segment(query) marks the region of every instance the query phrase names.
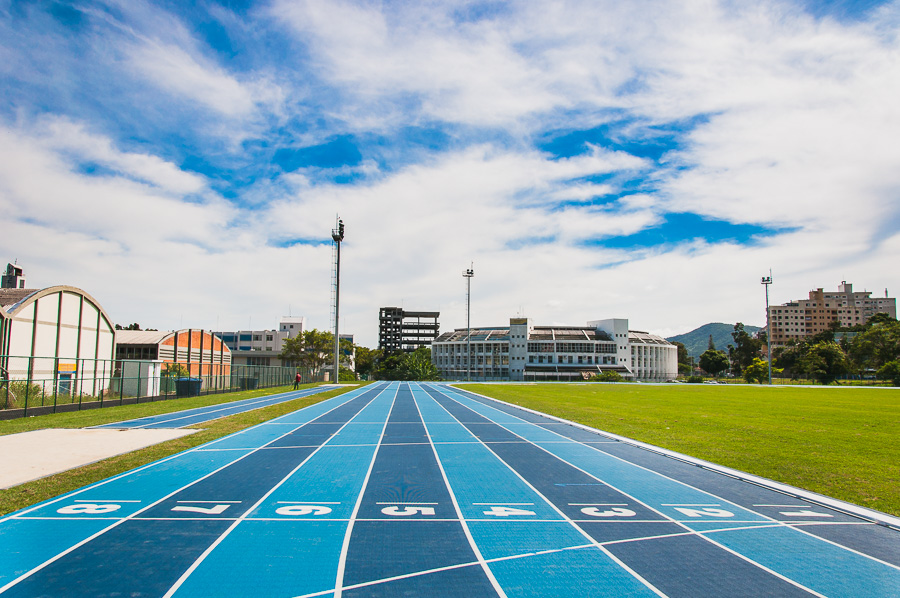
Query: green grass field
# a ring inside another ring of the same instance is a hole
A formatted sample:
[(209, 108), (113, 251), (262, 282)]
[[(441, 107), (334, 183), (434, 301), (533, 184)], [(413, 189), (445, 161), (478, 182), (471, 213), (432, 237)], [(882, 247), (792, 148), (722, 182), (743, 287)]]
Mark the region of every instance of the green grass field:
[[(0, 491), (0, 515), (23, 508), (194, 447), (346, 392), (353, 387), (343, 387), (310, 396), (188, 427), (201, 430), (197, 433), (141, 449)], [(188, 398), (62, 414), (57, 414), (0, 422), (0, 435), (47, 428), (81, 428), (215, 404), (290, 391), (292, 387), (287, 387)], [(14, 459), (16, 455), (1, 455), (2, 459)], [(307, 388), (314, 385), (304, 385), (300, 388)]]
[(608, 384), (468, 384), (459, 386), (482, 394), (620, 435), (894, 515), (900, 515), (900, 390), (882, 389), (675, 385)]

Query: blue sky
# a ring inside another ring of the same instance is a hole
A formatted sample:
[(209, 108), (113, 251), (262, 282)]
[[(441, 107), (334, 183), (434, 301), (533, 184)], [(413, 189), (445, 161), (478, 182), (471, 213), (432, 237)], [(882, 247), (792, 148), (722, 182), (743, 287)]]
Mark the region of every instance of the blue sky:
[(764, 294), (758, 278), (774, 270), (773, 301), (782, 302), (845, 280), (878, 293), (898, 288), (900, 138), (900, 3), (872, 1), (670, 2), (366, 2), (273, 0), (269, 2), (0, 1), (0, 258), (24, 265), (31, 287), (71, 283), (95, 295), (116, 321), (154, 327), (272, 328), (282, 315), (305, 315), (310, 327), (330, 327), (330, 231), (339, 213), (348, 228), (342, 256), (342, 330), (356, 334), (359, 343), (375, 347), (379, 306), (441, 310), (444, 330), (465, 325), (464, 269), (474, 261), (473, 325), (500, 325), (524, 313), (539, 323), (581, 324), (590, 319), (627, 317), (635, 328), (669, 335), (712, 321), (764, 323)]

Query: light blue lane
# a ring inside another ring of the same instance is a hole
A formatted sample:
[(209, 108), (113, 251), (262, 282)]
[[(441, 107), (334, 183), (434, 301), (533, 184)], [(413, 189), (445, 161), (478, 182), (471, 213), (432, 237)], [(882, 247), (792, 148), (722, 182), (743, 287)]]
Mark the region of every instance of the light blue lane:
[(531, 556), (489, 563), (491, 570), (509, 598), (540, 598), (564, 596), (568, 598), (602, 598), (659, 597), (632, 576), (623, 576), (621, 568), (608, 558), (598, 549), (593, 547)]
[(265, 445), (287, 433), (296, 427), (307, 423), (359, 396), (368, 389), (357, 389), (332, 398), (241, 431), (203, 445), (202, 450), (208, 450), (212, 449), (255, 448)]
[(260, 397), (256, 397), (201, 407), (98, 426), (94, 428), (176, 428), (203, 422), (296, 399), (331, 390), (331, 387), (319, 386), (319, 387)]
[[(17, 576), (16, 571), (29, 570), (56, 556), (61, 551), (88, 538), (92, 534), (146, 507), (171, 493), (236, 460), (269, 441), (358, 396), (360, 389), (280, 418), (282, 424), (269, 427), (278, 434), (273, 437), (266, 433), (265, 440), (257, 437), (257, 444), (240, 450), (208, 451), (193, 449), (99, 482), (10, 515), (0, 521), (0, 575)], [(254, 431), (264, 425), (248, 429), (252, 438)], [(232, 439), (243, 433), (237, 433), (222, 440)], [(287, 420), (295, 420), (291, 426)]]
[[(447, 478), (475, 542), (486, 560), (517, 556), (522, 558), (489, 562), (489, 567), (509, 597), (590, 596), (602, 598), (617, 596), (655, 596), (655, 594), (598, 548), (583, 550), (559, 550), (589, 544), (589, 540), (569, 523), (550, 505), (481, 443), (434, 444)], [(428, 395), (414, 393), (430, 436), (434, 426), (446, 434), (452, 425), (439, 411), (447, 412)], [(554, 549), (559, 552), (537, 556), (532, 553)], [(432, 418), (441, 422), (436, 424), (428, 423)]]
[(19, 520), (13, 519), (0, 522), (0, 587), (6, 584), (49, 559), (113, 523), (112, 521), (95, 520), (70, 521), (48, 520)]
[[(12, 516), (42, 517), (117, 518), (125, 518), (202, 477), (237, 460), (251, 451), (239, 451), (207, 452), (193, 450), (178, 454), (168, 459), (155, 462), (149, 465), (85, 487), (29, 509), (18, 512)], [(76, 506), (85, 504), (108, 505), (93, 509)]]
[[(602, 446), (595, 448), (573, 442), (542, 442), (537, 439), (536, 444), (555, 455), (696, 531), (734, 527), (739, 529), (708, 533), (709, 538), (787, 578), (792, 579), (831, 598), (842, 596), (875, 596), (900, 595), (900, 572), (897, 568), (788, 527), (771, 527), (772, 520), (705, 492), (602, 452)], [(457, 394), (453, 397), (489, 418), (500, 411)], [(532, 435), (527, 425), (516, 425), (516, 433), (531, 441)], [(543, 431), (532, 434), (535, 439), (545, 438)]]
[(434, 445), (455, 494), (463, 515), (467, 519), (494, 519), (500, 521), (517, 520), (563, 520), (565, 519), (482, 444), (468, 443), (464, 444), (446, 444)]
[[(771, 523), (770, 519), (723, 500), (710, 494), (602, 452), (597, 449), (563, 437), (534, 424), (518, 421), (513, 424), (502, 424), (509, 430), (595, 477), (676, 521), (686, 523), (714, 521), (718, 524), (732, 520), (743, 522)], [(453, 398), (492, 420), (495, 413), (508, 414), (455, 393)], [(548, 433), (553, 440), (547, 443)]]
[(201, 453), (190, 451), (176, 456), (92, 485), (11, 515), (0, 521), (0, 586), (29, 570), (38, 566), (103, 529), (149, 505), (181, 487), (223, 466), (246, 453), (225, 452), (215, 453)]
[(335, 587), (338, 565), (347, 525), (347, 521), (244, 521), (218, 545), (173, 595), (179, 598), (230, 598), (234, 596), (281, 596), (285, 598), (330, 590)]
[(381, 393), (276, 489), (205, 558), (174, 595), (180, 597), (225, 597), (256, 594), (264, 587), (266, 596), (294, 596), (331, 590), (335, 587), (342, 546), (347, 527), (396, 393), (396, 388)]
[(878, 598), (890, 596), (900, 596), (900, 572), (897, 568), (825, 542), (790, 528), (774, 528), (734, 530), (708, 534), (711, 539), (779, 573), (831, 598)]

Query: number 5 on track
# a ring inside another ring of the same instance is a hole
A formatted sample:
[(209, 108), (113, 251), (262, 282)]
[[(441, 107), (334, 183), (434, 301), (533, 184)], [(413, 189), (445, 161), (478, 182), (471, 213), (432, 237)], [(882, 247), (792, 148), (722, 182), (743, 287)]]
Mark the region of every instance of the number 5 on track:
[(426, 515), (435, 515), (435, 509), (432, 507), (410, 506), (402, 507), (393, 506), (389, 507), (382, 508), (382, 513), (386, 515), (397, 516), (408, 516), (417, 514)]

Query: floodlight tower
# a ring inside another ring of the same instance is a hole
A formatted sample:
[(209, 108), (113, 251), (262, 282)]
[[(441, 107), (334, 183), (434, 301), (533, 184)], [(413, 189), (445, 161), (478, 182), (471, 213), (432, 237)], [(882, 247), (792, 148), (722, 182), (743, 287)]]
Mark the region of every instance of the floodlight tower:
[(344, 237), (344, 224), (338, 216), (336, 226), (332, 231), (332, 237), (336, 250), (335, 269), (334, 308), (335, 319), (334, 324), (334, 383), (339, 382), (339, 350), (340, 346), (339, 331), (339, 299), (340, 277), (340, 253), (341, 243)]
[(772, 335), (770, 317), (768, 287), (772, 282), (771, 269), (769, 276), (761, 278), (761, 284), (765, 285), (766, 295), (766, 307), (767, 321), (766, 331), (767, 337), (766, 342), (767, 346), (768, 368), (768, 381), (770, 386), (772, 383), (772, 363), (771, 347)]
[(470, 365), (471, 357), (471, 343), (470, 316), (471, 278), (474, 277), (473, 263), (471, 263), (469, 268), (463, 272), (462, 276), (466, 278), (467, 286), (467, 357), (466, 361), (467, 381), (470, 381), (471, 377), (471, 369)]

